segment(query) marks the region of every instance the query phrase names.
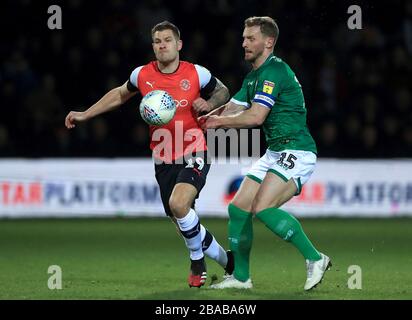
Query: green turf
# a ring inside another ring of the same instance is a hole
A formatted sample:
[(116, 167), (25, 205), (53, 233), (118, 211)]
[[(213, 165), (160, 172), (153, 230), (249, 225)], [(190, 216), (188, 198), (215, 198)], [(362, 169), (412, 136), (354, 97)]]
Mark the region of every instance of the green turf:
[[(229, 290), (225, 291), (216, 291), (205, 288), (188, 288), (186, 281), (189, 267), (187, 250), (169, 219), (118, 219), (40, 220), (0, 220), (0, 299), (202, 299), (206, 300), (219, 299), (412, 299), (412, 219), (375, 220), (359, 219), (310, 219), (302, 220), (303, 227), (316, 246), (332, 258), (333, 268), (326, 275), (321, 285), (309, 294), (302, 289), (306, 277), (304, 261), (295, 248), (277, 238), (258, 221), (254, 221), (255, 238), (251, 258), (251, 269), (254, 288), (248, 291)], [(204, 223), (226, 247), (226, 219), (202, 219)], [(47, 271), (50, 265), (59, 265), (62, 269), (63, 290), (49, 290), (46, 284), (50, 275)], [(359, 265), (362, 269), (362, 290), (348, 290), (349, 265)], [(222, 275), (222, 269), (213, 261), (207, 260), (209, 277), (208, 286), (212, 274)]]

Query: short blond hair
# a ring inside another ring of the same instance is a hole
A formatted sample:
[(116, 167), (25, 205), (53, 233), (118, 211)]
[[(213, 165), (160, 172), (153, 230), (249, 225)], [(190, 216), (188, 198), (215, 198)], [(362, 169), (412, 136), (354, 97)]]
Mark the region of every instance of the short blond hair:
[(245, 27), (259, 26), (260, 30), (263, 35), (275, 38), (275, 40), (277, 40), (279, 35), (279, 30), (278, 26), (273, 18), (266, 16), (259, 17), (253, 16), (245, 20)]

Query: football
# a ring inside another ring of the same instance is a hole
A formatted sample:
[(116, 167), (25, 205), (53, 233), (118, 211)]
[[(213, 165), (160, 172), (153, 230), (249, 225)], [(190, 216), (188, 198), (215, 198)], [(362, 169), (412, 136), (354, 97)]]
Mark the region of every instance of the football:
[(170, 122), (174, 116), (176, 111), (176, 105), (173, 99), (166, 91), (160, 90), (154, 90), (145, 95), (142, 100), (140, 104), (140, 113), (143, 119), (146, 123), (150, 125), (159, 126), (164, 125)]

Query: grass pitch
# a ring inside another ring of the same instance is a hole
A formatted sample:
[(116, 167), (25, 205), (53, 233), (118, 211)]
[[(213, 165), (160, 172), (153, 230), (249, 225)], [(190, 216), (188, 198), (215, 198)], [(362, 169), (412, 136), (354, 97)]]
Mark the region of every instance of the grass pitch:
[[(332, 270), (327, 272), (322, 284), (310, 292), (302, 291), (306, 276), (304, 260), (295, 248), (276, 237), (261, 223), (254, 219), (254, 244), (251, 255), (251, 270), (254, 288), (247, 291), (235, 290), (215, 291), (208, 288), (212, 274), (216, 274), (221, 278), (223, 271), (213, 260), (207, 260), (209, 278), (206, 287), (189, 289), (186, 281), (189, 268), (188, 252), (173, 225), (168, 219), (117, 219), (94, 219), (0, 220), (0, 299), (152, 299), (156, 300), (179, 299), (199, 299), (203, 300), (224, 299), (254, 300), (259, 299), (412, 299), (412, 219), (309, 219), (301, 220), (303, 227), (316, 246), (331, 257), (333, 265)], [(202, 219), (202, 223), (214, 234), (221, 244), (227, 247), (227, 219)], [(47, 285), (50, 275), (48, 269), (53, 264), (62, 268), (62, 290), (50, 290)], [(348, 279), (353, 275), (347, 272), (351, 265), (360, 266), (362, 273), (362, 289), (348, 289)]]

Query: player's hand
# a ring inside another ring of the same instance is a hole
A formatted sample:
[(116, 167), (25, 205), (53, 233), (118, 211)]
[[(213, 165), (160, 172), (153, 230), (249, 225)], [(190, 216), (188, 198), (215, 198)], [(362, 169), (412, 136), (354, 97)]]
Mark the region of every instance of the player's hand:
[(200, 124), (202, 128), (202, 129), (207, 130), (207, 129), (220, 128), (221, 124), (220, 121), (220, 117), (216, 115), (207, 115), (199, 118), (202, 118)]
[(75, 123), (80, 122), (86, 121), (88, 118), (86, 114), (86, 112), (78, 112), (72, 111), (66, 116), (65, 121), (65, 126), (69, 129), (71, 129), (75, 127)]
[(209, 116), (210, 115), (204, 115), (199, 117), (198, 116), (197, 120), (200, 126), (203, 130), (205, 130), (204, 125)]
[(196, 98), (198, 99), (194, 100), (192, 105), (195, 111), (199, 114), (204, 113), (208, 113), (212, 108), (212, 106), (205, 100), (201, 98)]

